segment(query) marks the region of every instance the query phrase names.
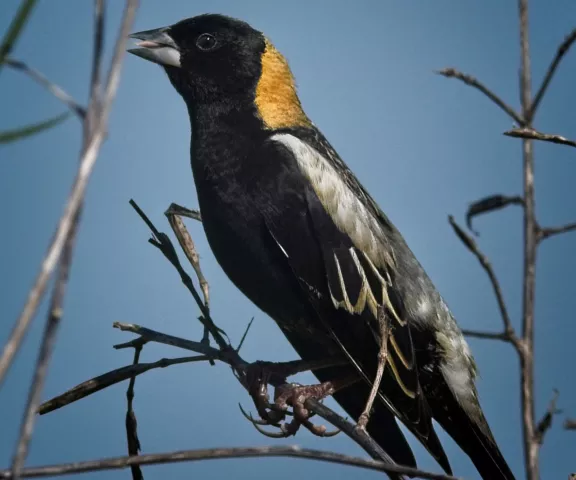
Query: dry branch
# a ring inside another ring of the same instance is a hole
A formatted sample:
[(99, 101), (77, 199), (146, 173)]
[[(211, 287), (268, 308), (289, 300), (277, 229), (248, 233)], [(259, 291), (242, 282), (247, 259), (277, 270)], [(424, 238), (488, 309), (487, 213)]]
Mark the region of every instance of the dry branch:
[[(392, 465), (379, 461), (354, 457), (336, 453), (310, 449), (305, 449), (298, 446), (264, 446), (257, 447), (219, 448), (199, 450), (189, 450), (166, 453), (141, 455), (136, 457), (128, 456), (89, 461), (47, 466), (26, 468), (23, 472), (23, 478), (40, 478), (89, 472), (122, 469), (135, 465), (148, 465), (232, 458), (289, 457), (321, 461), (343, 465), (353, 466), (365, 469), (393, 474), (404, 474), (414, 478), (419, 478), (433, 480), (461, 480), (456, 477), (440, 474), (429, 473), (415, 468)], [(0, 469), (0, 479), (11, 479), (10, 471)]]
[(556, 227), (552, 227), (544, 228), (540, 229), (539, 234), (539, 240), (543, 240), (552, 236), (570, 232), (576, 231), (576, 223), (570, 223), (562, 226)]
[(481, 338), (502, 340), (511, 343), (518, 349), (520, 348), (520, 342), (516, 335), (512, 326), (500, 284), (491, 264), (486, 255), (481, 252), (474, 239), (465, 232), (457, 223), (454, 218), (450, 214), (449, 221), (456, 234), (468, 249), (478, 260), (488, 276), (494, 292), (499, 308), (504, 328), (503, 332), (499, 333), (479, 332), (468, 330), (462, 331), (466, 335)]
[[(128, 452), (130, 456), (137, 456), (141, 450), (141, 446), (137, 431), (137, 419), (133, 409), (134, 391), (136, 376), (132, 376), (126, 393), (127, 403), (127, 409), (125, 422), (128, 447)], [(144, 342), (140, 342), (134, 346), (134, 353), (133, 366), (138, 365)], [(133, 480), (143, 480), (144, 478), (141, 469), (139, 465), (131, 465), (131, 471)]]
[(60, 87), (46, 78), (42, 73), (32, 68), (22, 61), (11, 58), (7, 58), (4, 63), (15, 70), (21, 71), (43, 86), (59, 100), (63, 103), (82, 120), (84, 120), (86, 113), (86, 109), (82, 106), (70, 95)]
[(502, 133), (506, 136), (518, 138), (530, 139), (565, 145), (569, 146), (576, 147), (576, 141), (570, 140), (562, 136), (553, 134), (547, 134), (539, 132), (531, 128), (526, 127), (522, 128), (515, 128)]
[(478, 90), (488, 97), (493, 102), (498, 106), (520, 125), (524, 123), (522, 118), (511, 106), (507, 104), (499, 97), (473, 76), (463, 73), (453, 68), (445, 68), (434, 72), (448, 78), (455, 78), (460, 80), (466, 84)]
[(63, 394), (56, 397), (41, 404), (37, 411), (41, 415), (46, 414), (75, 402), (111, 386), (142, 374), (154, 369), (167, 367), (173, 365), (203, 361), (207, 361), (210, 357), (203, 355), (192, 356), (176, 358), (164, 358), (155, 362), (124, 366), (88, 380), (74, 387)]
[(571, 33), (567, 35), (563, 42), (558, 47), (556, 54), (549, 67), (541, 85), (533, 100), (530, 111), (530, 119), (533, 118), (540, 103), (549, 86), (550, 83), (561, 61), (576, 40), (576, 28)]

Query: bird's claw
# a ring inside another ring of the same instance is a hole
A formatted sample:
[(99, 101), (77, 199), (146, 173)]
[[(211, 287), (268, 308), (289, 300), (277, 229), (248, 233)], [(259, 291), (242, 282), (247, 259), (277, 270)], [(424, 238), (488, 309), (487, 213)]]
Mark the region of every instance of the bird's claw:
[[(259, 432), (268, 437), (275, 438), (284, 438), (295, 435), (302, 425), (313, 434), (322, 437), (331, 437), (337, 435), (341, 430), (329, 431), (322, 425), (315, 425), (309, 420), (314, 414), (305, 407), (305, 402), (310, 398), (321, 400), (331, 394), (331, 383), (304, 386), (288, 383), (275, 388), (275, 401), (273, 405), (268, 401), (267, 386), (260, 384), (257, 395), (252, 394), (256, 407), (261, 418), (256, 419), (245, 411), (240, 404), (241, 412), (254, 426)], [(278, 428), (279, 432), (269, 432), (260, 427), (269, 425)], [(294, 419), (289, 422), (284, 421), (287, 415), (293, 415)], [(292, 413), (288, 410), (292, 406)]]

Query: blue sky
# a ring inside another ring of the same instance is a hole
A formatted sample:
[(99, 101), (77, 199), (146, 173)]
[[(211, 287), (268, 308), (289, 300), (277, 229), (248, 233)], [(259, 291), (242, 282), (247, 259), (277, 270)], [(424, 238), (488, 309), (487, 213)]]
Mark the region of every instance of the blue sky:
[[(283, 2), (218, 0), (157, 2), (142, 0), (134, 31), (153, 28), (208, 11), (242, 18), (264, 32), (287, 57), (296, 76), (304, 108), (398, 227), (446, 300), (462, 327), (496, 331), (501, 328), (497, 307), (484, 273), (450, 230), (448, 213), (462, 220), (468, 202), (493, 193), (521, 193), (520, 141), (502, 136), (512, 121), (480, 94), (458, 82), (433, 75), (434, 70), (451, 65), (480, 79), (518, 108), (518, 35), (516, 3), (497, 0), (451, 2), (347, 1)], [(110, 121), (110, 132), (90, 184), (60, 336), (43, 397), (47, 399), (89, 378), (131, 362), (131, 353), (110, 347), (133, 337), (111, 328), (112, 321), (134, 322), (181, 337), (200, 338), (196, 307), (169, 264), (146, 242), (149, 233), (127, 203), (133, 197), (161, 228), (168, 229), (162, 214), (170, 202), (197, 206), (189, 161), (189, 125), (184, 105), (159, 68), (132, 56), (125, 61), (121, 83)], [(0, 343), (5, 340), (21, 307), (61, 210), (76, 168), (81, 132), (80, 124), (72, 118), (54, 130), (27, 141), (0, 148), (0, 211), (4, 232), (0, 239)], [(305, 432), (284, 442), (261, 437), (241, 416), (236, 404), (252, 405), (226, 367), (194, 364), (149, 372), (137, 379), (135, 404), (143, 453), (193, 448), (290, 443), (354, 454), (364, 454), (346, 438), (318, 439)], [(576, 417), (576, 385), (573, 380), (576, 295), (574, 234), (547, 240), (539, 250), (536, 305), (537, 412), (543, 413), (554, 387), (561, 390), (560, 407)], [(91, 56), (92, 1), (64, 0), (40, 3), (14, 53), (84, 102), (87, 96)], [(64, 462), (125, 454), (124, 422), (126, 385), (121, 384), (39, 419), (28, 464)], [(501, 449), (518, 476), (522, 476), (522, 461), (517, 360), (508, 345), (470, 339), (481, 373), (479, 384), (482, 404)], [(291, 360), (296, 356), (275, 325), (232, 286), (214, 260), (199, 224), (190, 223), (211, 288), (214, 317), (236, 342), (252, 315), (256, 319), (243, 351), (246, 359)], [(254, 459), (149, 467), (145, 478), (239, 478), (350, 477), (351, 468), (286, 459)], [(576, 220), (575, 151), (567, 147), (536, 144), (537, 215), (542, 225), (555, 225)], [(519, 325), (521, 293), (521, 211), (515, 207), (477, 220), (481, 248), (489, 255), (500, 278), (515, 326)], [(9, 464), (44, 319), (44, 310), (33, 326), (0, 394), (0, 466)], [(530, 20), (534, 82), (537, 86), (560, 40), (575, 26), (576, 4), (571, 0), (532, 0)], [(22, 74), (4, 69), (0, 81), (0, 130), (60, 113), (64, 107)], [(535, 125), (541, 130), (576, 138), (576, 54), (569, 54), (540, 109)], [(542, 478), (564, 478), (573, 470), (574, 433), (562, 431), (559, 419), (547, 436), (542, 452)], [(469, 461), (445, 435), (441, 436), (456, 473), (470, 479), (478, 477)], [(107, 49), (108, 55), (120, 16), (122, 1), (109, 2)], [(149, 345), (143, 353), (142, 361), (182, 355), (172, 348)], [(19, 2), (6, 0), (0, 3), (0, 32), (4, 31)], [(439, 470), (425, 452), (414, 445), (421, 467)], [(84, 475), (88, 478), (129, 479), (127, 471)], [(373, 472), (353, 471), (354, 478), (377, 478)]]

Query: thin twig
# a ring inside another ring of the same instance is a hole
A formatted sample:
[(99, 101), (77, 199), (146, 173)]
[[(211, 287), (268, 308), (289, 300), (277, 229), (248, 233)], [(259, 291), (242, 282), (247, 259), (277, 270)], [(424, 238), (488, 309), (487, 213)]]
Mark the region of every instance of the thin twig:
[(544, 79), (536, 95), (535, 96), (531, 106), (529, 118), (531, 120), (534, 116), (539, 105), (561, 61), (570, 48), (576, 40), (576, 28), (569, 34), (568, 34), (558, 48), (555, 56), (548, 69)]
[[(130, 456), (137, 456), (141, 450), (141, 446), (137, 431), (137, 419), (133, 409), (134, 391), (136, 376), (131, 376), (129, 384), (126, 394), (127, 402), (127, 409), (125, 422), (126, 428), (128, 448), (128, 452)], [(133, 480), (145, 480), (139, 465), (131, 465), (131, 471)], [(139, 342), (141, 343), (134, 347), (134, 354), (133, 365), (137, 365), (139, 362), (140, 356), (143, 346), (143, 342)]]
[[(98, 471), (122, 469), (134, 465), (148, 465), (231, 458), (278, 457), (289, 457), (321, 461), (343, 465), (353, 466), (370, 470), (396, 474), (404, 474), (411, 477), (434, 480), (458, 480), (457, 477), (427, 472), (415, 468), (393, 465), (383, 462), (335, 453), (303, 448), (296, 446), (265, 446), (257, 447), (219, 448), (197, 450), (189, 450), (166, 453), (141, 455), (136, 457), (128, 456), (109, 458), (98, 460), (28, 468), (23, 471), (23, 478), (37, 478)], [(0, 479), (11, 479), (10, 471), (4, 470), (0, 472)]]
[(513, 344), (517, 349), (520, 348), (520, 343), (514, 331), (508, 312), (500, 284), (495, 274), (492, 266), (486, 255), (481, 252), (474, 239), (469, 235), (458, 225), (453, 216), (449, 215), (449, 222), (460, 239), (468, 249), (478, 260), (488, 276), (496, 297), (504, 327), (504, 331), (499, 334), (484, 333), (480, 332), (467, 331), (468, 335), (484, 338), (489, 338), (507, 341)]
[[(135, 333), (147, 341), (169, 345), (195, 352), (224, 362), (236, 367), (243, 368), (250, 364), (241, 359), (238, 354), (231, 355), (228, 349), (223, 351), (200, 342), (185, 339), (169, 335), (135, 324), (118, 322), (114, 322), (113, 326), (123, 331)], [(118, 349), (126, 348), (126, 344), (121, 344), (114, 347)]]
[(233, 350), (229, 343), (223, 336), (223, 331), (216, 326), (211, 317), (209, 310), (198, 293), (191, 278), (183, 268), (181, 264), (175, 249), (169, 237), (164, 233), (159, 231), (132, 198), (129, 203), (147, 225), (155, 238), (148, 241), (161, 251), (168, 261), (175, 267), (181, 278), (182, 283), (185, 285), (193, 297), (202, 314), (199, 318), (205, 327), (210, 333), (218, 345), (221, 350)]
[(487, 332), (471, 330), (463, 329), (462, 333), (466, 336), (483, 339), (494, 340), (498, 340), (503, 341), (509, 343), (510, 339), (508, 335), (504, 332)]
[(198, 279), (200, 287), (202, 291), (206, 307), (209, 308), (209, 286), (202, 272), (200, 261), (194, 242), (191, 236), (179, 215), (171, 213), (168, 209), (165, 214), (172, 229), (181, 247), (193, 268)]
[(539, 235), (539, 240), (541, 240), (557, 235), (574, 231), (576, 230), (576, 223), (570, 223), (565, 225), (557, 227), (550, 227), (541, 229)]
[(86, 188), (100, 149), (105, 137), (105, 129), (110, 108), (117, 89), (124, 50), (125, 39), (131, 27), (139, 0), (126, 0), (126, 6), (123, 16), (121, 30), (116, 45), (109, 76), (106, 86), (102, 109), (98, 124), (90, 140), (83, 148), (76, 177), (73, 184), (64, 212), (61, 217), (49, 247), (45, 255), (33, 286), (29, 292), (25, 305), (14, 326), (0, 358), (0, 387), (19, 347), (44, 295), (50, 277), (58, 262), (67, 239), (73, 227), (73, 221), (83, 202)]
[(490, 100), (496, 104), (520, 125), (524, 125), (524, 122), (521, 116), (510, 106), (501, 99), (473, 76), (463, 73), (453, 68), (445, 68), (434, 72), (448, 78), (455, 78), (464, 82), (464, 83), (477, 89), (487, 96)]
[(237, 347), (236, 350), (238, 352), (240, 351), (249, 332), (254, 320), (254, 317), (252, 317), (245, 330)]
[(140, 363), (136, 365), (130, 365), (119, 368), (93, 378), (82, 383), (74, 387), (63, 394), (53, 398), (41, 404), (37, 411), (41, 415), (46, 414), (75, 402), (111, 386), (142, 374), (154, 369), (160, 368), (164, 368), (174, 365), (196, 362), (208, 361), (210, 357), (205, 355), (197, 355), (195, 356), (181, 357), (172, 359), (164, 358), (152, 363)]
[(466, 222), (468, 229), (472, 231), (477, 236), (479, 236), (479, 232), (473, 229), (472, 224), (472, 219), (479, 215), (489, 213), (506, 207), (510, 205), (524, 205), (523, 199), (519, 196), (508, 196), (500, 194), (496, 194), (485, 197), (470, 204), (466, 213)]
[(171, 214), (185, 217), (190, 218), (197, 221), (202, 222), (201, 214), (199, 210), (188, 209), (187, 207), (184, 207), (175, 203), (171, 203), (170, 207), (165, 211), (165, 215)]
[(4, 63), (13, 69), (18, 70), (24, 73), (44, 87), (59, 100), (69, 107), (68, 108), (82, 120), (83, 120), (86, 114), (86, 109), (82, 106), (70, 95), (59, 86), (46, 78), (43, 74), (29, 66), (22, 61), (11, 58), (7, 58)]
[[(191, 236), (183, 222), (179, 214), (174, 213), (169, 209), (164, 213), (181, 247), (193, 268), (203, 295), (205, 308), (209, 312), (209, 285), (203, 274), (200, 264), (200, 259), (194, 242)], [(210, 340), (210, 329), (204, 317), (198, 317), (204, 328), (203, 342), (209, 344)], [(210, 364), (214, 365), (213, 360)]]
[(565, 145), (573, 147), (576, 147), (576, 141), (570, 140), (562, 136), (553, 134), (547, 134), (539, 132), (531, 128), (526, 127), (522, 128), (515, 128), (507, 131), (502, 134), (510, 137), (530, 139)]
[[(73, 227), (66, 241), (59, 265), (58, 272), (43, 336), (24, 414), (22, 419), (19, 437), (11, 468), (14, 480), (20, 478), (28, 452), (36, 418), (36, 413), (41, 400), (41, 395), (48, 369), (50, 359), (54, 349), (57, 333), (63, 313), (63, 302), (70, 272), (78, 222), (77, 218), (73, 220)], [(81, 216), (81, 211), (78, 211), (77, 216)]]

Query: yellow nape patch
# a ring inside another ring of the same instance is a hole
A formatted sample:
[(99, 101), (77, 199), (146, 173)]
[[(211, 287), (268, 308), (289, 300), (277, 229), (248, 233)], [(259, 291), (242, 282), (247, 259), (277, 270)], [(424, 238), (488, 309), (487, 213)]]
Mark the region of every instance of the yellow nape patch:
[(310, 126), (311, 122), (304, 113), (297, 95), (294, 78), (285, 59), (267, 39), (266, 47), (262, 57), (262, 73), (256, 88), (256, 95), (255, 102), (258, 113), (267, 128), (273, 129)]

